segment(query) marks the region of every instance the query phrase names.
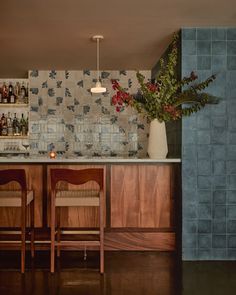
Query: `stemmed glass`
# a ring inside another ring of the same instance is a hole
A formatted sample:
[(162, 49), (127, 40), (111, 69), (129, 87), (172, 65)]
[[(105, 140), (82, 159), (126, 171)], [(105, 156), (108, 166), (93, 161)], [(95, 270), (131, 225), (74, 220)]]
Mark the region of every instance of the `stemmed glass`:
[(26, 158), (29, 154), (28, 149), (30, 145), (29, 146), (29, 141), (27, 140), (22, 140), (22, 145), (26, 150), (25, 156)]

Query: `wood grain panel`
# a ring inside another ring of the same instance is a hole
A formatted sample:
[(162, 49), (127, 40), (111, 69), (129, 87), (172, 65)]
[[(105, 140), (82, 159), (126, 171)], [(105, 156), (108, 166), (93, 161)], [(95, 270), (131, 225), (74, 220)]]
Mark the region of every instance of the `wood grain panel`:
[(173, 226), (173, 220), (172, 216), (173, 210), (173, 200), (172, 195), (173, 191), (172, 187), (175, 182), (172, 178), (172, 165), (168, 164), (160, 164), (156, 165), (112, 165), (111, 170), (111, 227), (142, 227), (165, 228)]
[[(99, 213), (98, 208), (92, 207), (68, 207), (66, 208), (61, 208), (61, 217), (60, 221), (61, 223), (61, 227), (99, 227)], [(49, 191), (48, 198), (48, 226), (50, 226), (50, 169), (55, 168), (66, 168), (78, 170), (89, 168), (104, 168), (104, 184), (105, 182), (105, 172), (106, 170), (104, 165), (49, 165), (48, 168), (48, 193)], [(87, 189), (97, 189), (98, 185), (94, 182), (88, 182), (80, 187)], [(76, 189), (76, 186), (71, 184), (66, 184), (61, 182), (58, 187), (62, 189)], [(104, 216), (106, 211), (105, 208), (105, 199), (104, 202)], [(104, 194), (105, 192), (106, 185), (104, 185)], [(104, 219), (105, 220), (105, 215)]]
[[(35, 227), (42, 227), (42, 165), (23, 165), (17, 164), (19, 165), (0, 165), (0, 169), (8, 169), (21, 168), (26, 170), (27, 181), (29, 189), (34, 189), (35, 207)], [(20, 208), (0, 208), (0, 227), (20, 227)], [(12, 182), (2, 187), (1, 186), (0, 190), (9, 189), (19, 189), (18, 183)]]
[(175, 248), (175, 233), (171, 233), (165, 232), (167, 233), (157, 232), (122, 232), (116, 233), (118, 232), (110, 232), (105, 234), (105, 240), (104, 242), (105, 246), (105, 250), (116, 250), (143, 251), (147, 250), (168, 251), (173, 251)]
[(139, 165), (139, 185), (140, 207), (140, 227), (153, 227), (157, 228), (174, 226), (171, 223), (171, 192), (172, 194), (171, 185), (171, 171), (172, 167), (169, 165)]
[(112, 165), (111, 170), (111, 207), (111, 227), (139, 227), (140, 223), (140, 213), (139, 215), (140, 208), (138, 182), (138, 165)]

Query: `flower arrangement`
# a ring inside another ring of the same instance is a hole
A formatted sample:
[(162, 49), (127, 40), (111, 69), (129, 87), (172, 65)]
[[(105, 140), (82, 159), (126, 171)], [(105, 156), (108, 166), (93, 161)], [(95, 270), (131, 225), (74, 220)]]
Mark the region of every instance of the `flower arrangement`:
[[(189, 77), (185, 77), (181, 80), (178, 80), (176, 76), (176, 71), (178, 52), (177, 41), (178, 43), (178, 35), (174, 34), (169, 53), (166, 60), (163, 58), (160, 59), (160, 69), (155, 81), (149, 82), (151, 81), (145, 82), (145, 78), (139, 71), (136, 75), (140, 86), (140, 89), (136, 95), (129, 94), (125, 89), (121, 87), (117, 80), (112, 80), (112, 86), (116, 93), (112, 98), (111, 102), (116, 108), (116, 112), (121, 112), (128, 106), (134, 107), (137, 111), (147, 117), (151, 120), (156, 119), (160, 122), (166, 122), (180, 119), (184, 116), (188, 116), (204, 107), (211, 98), (214, 103), (214, 97), (201, 91), (209, 86), (208, 85), (214, 81), (216, 77), (215, 75), (210, 76), (204, 81), (199, 83), (195, 83), (198, 77), (193, 71)], [(188, 89), (181, 91), (182, 87), (188, 85), (189, 85)], [(188, 104), (183, 107), (182, 109), (183, 104)]]

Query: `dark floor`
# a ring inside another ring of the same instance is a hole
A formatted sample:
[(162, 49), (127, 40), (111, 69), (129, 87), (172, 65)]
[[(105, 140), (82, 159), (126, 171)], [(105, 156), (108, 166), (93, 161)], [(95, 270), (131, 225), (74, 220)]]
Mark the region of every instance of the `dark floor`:
[(55, 274), (53, 276), (49, 271), (49, 253), (45, 252), (38, 252), (33, 265), (30, 260), (27, 256), (27, 270), (25, 275), (21, 275), (19, 271), (20, 260), (19, 253), (12, 251), (6, 252), (0, 251), (0, 294), (3, 295), (22, 295), (33, 294), (37, 295), (46, 294), (52, 295), (56, 294), (65, 295), (83, 294), (84, 295), (101, 295), (99, 294), (114, 295), (142, 295), (176, 295), (180, 294), (189, 295), (201, 294), (202, 295), (235, 294), (236, 286), (236, 262), (185, 262), (181, 265), (178, 264), (174, 254), (169, 253), (147, 252), (106, 252), (105, 257), (105, 273), (103, 276), (99, 274), (98, 268), (99, 264), (97, 252), (89, 252), (87, 262), (83, 262), (83, 253), (79, 252), (63, 252)]

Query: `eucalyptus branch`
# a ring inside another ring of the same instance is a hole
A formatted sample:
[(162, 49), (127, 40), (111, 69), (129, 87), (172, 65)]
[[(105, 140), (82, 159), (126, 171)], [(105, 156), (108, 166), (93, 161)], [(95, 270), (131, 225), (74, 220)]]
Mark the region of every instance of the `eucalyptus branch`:
[[(158, 119), (160, 122), (165, 121), (177, 120), (184, 116), (188, 116), (198, 111), (208, 103), (217, 103), (217, 99), (211, 95), (202, 91), (210, 85), (215, 80), (216, 76), (212, 75), (204, 81), (197, 83), (197, 75), (192, 71), (189, 76), (178, 81), (177, 76), (178, 46), (178, 34), (174, 34), (172, 42), (170, 46), (170, 51), (165, 59), (163, 58), (160, 59), (160, 69), (154, 82), (145, 81), (145, 77), (138, 71), (136, 75), (140, 88), (137, 95), (131, 95), (116, 82), (112, 82), (113, 88), (117, 93), (112, 98), (112, 104), (116, 105), (116, 110), (120, 112), (124, 110), (125, 106), (130, 106), (146, 116), (150, 119)], [(184, 86), (188, 86), (188, 89), (181, 91)], [(180, 107), (185, 104), (184, 108)]]

